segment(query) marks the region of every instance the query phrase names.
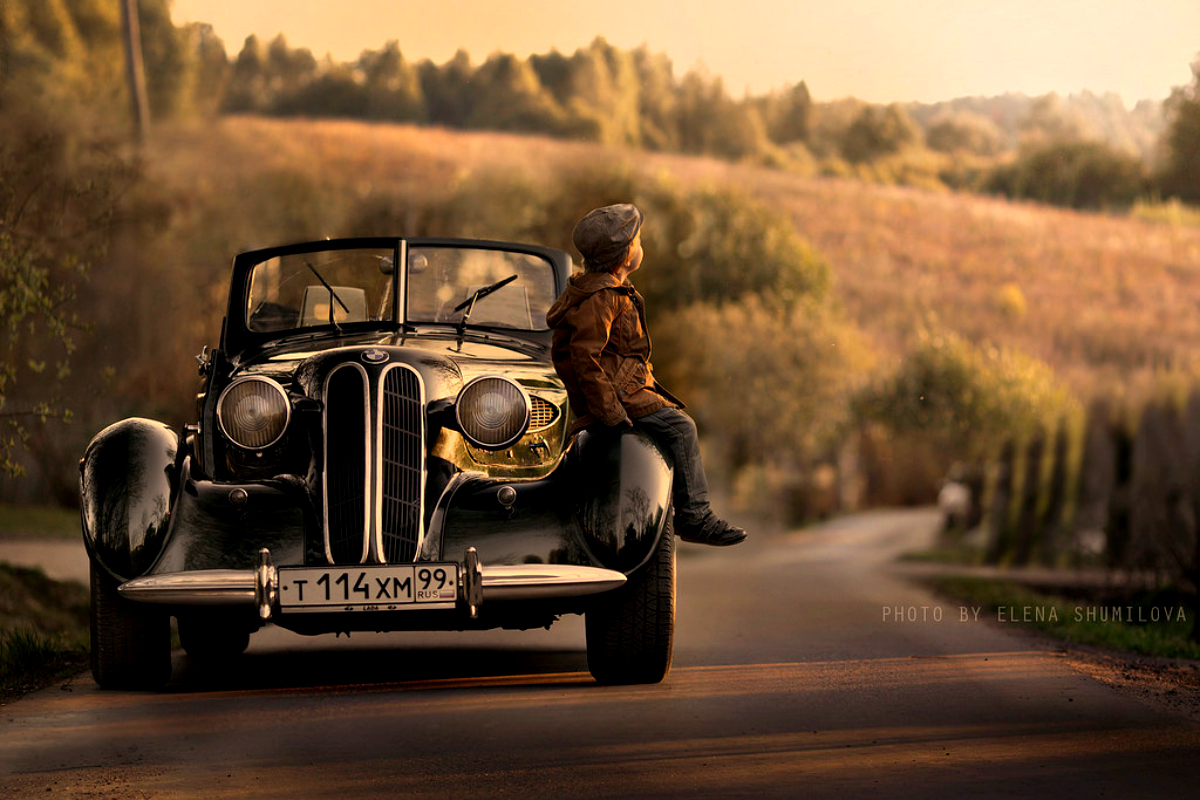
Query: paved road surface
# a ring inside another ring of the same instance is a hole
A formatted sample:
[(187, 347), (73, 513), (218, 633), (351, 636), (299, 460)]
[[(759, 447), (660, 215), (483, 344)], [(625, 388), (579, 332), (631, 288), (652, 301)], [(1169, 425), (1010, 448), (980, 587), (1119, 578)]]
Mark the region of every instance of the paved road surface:
[[(258, 633), (235, 675), (205, 676), (176, 655), (176, 678), (162, 695), (100, 692), (88, 679), (37, 694), (0, 709), (0, 796), (117, 798), (414, 797), (443, 798), (794, 797), (1187, 797), (1200, 779), (1200, 726), (1157, 710), (1077, 673), (1054, 651), (996, 625), (959, 621), (959, 607), (938, 602), (887, 567), (894, 554), (927, 541), (935, 518), (927, 511), (867, 513), (787, 536), (761, 537), (729, 551), (690, 549), (683, 551), (675, 666), (662, 686), (599, 688), (587, 677), (581, 620), (566, 619), (547, 632), (305, 638), (273, 630)], [(884, 621), (884, 608), (927, 617), (927, 621)]]

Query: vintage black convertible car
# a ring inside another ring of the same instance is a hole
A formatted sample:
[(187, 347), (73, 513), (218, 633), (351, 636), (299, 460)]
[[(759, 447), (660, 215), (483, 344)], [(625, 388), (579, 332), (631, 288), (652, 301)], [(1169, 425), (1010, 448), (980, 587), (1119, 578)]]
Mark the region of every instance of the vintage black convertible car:
[(180, 429), (139, 417), (115, 423), (94, 437), (81, 462), (83, 536), (92, 564), (92, 672), (102, 688), (156, 688), (171, 677), (171, 616), (189, 659), (210, 663), (242, 653), (252, 632), (269, 623), (301, 633), (546, 627), (565, 614), (585, 614), (588, 668), (601, 683), (660, 682), (670, 667), (675, 603), (675, 555), (670, 506), (671, 464), (649, 438), (633, 430), (572, 436), (566, 394), (550, 362), (545, 312), (564, 287), (572, 264), (565, 252), (537, 246), (487, 241), (395, 237), (328, 240), (243, 253), (234, 260), (228, 306), (218, 349), (201, 352), (197, 421)]

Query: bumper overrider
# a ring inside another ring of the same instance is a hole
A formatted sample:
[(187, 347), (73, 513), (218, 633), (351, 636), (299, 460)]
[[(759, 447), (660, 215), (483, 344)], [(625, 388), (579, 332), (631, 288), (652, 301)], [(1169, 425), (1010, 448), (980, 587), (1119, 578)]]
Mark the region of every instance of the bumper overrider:
[[(597, 567), (563, 564), (481, 565), (474, 547), (466, 549), (464, 561), (457, 565), (458, 578), (451, 597), (444, 596), (430, 608), (453, 608), (475, 620), (484, 604), (580, 598), (620, 588), (627, 580), (622, 572)], [(133, 601), (170, 606), (212, 606), (256, 608), (259, 619), (264, 623), (288, 614), (301, 613), (304, 609), (288, 606), (281, 601), (281, 572), (272, 562), (270, 552), (265, 548), (259, 551), (260, 562), (255, 569), (214, 569), (152, 574), (123, 582), (118, 589), (122, 596)], [(315, 610), (352, 612), (353, 608), (375, 612), (383, 610), (379, 605), (339, 607), (335, 604)], [(407, 603), (404, 607), (420, 609), (420, 603)], [(421, 568), (420, 561), (404, 567)]]

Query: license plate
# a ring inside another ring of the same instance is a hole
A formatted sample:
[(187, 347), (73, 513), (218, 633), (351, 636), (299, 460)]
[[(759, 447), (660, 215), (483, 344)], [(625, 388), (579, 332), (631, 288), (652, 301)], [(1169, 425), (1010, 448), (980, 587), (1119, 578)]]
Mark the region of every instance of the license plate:
[(389, 611), (448, 608), (455, 607), (458, 594), (458, 565), (454, 563), (429, 563), (398, 566), (372, 566), (325, 568), (279, 568), (279, 594), (281, 611), (295, 612), (318, 611)]

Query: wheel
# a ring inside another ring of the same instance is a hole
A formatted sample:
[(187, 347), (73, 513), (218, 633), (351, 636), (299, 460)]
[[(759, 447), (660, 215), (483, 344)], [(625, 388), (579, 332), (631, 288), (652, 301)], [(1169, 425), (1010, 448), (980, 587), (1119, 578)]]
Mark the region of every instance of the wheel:
[(218, 663), (234, 659), (245, 651), (249, 643), (250, 630), (237, 615), (221, 612), (214, 612), (207, 614), (192, 614), (179, 617), (179, 630), (180, 642), (188, 657), (198, 662)]
[(586, 612), (585, 619), (588, 667), (593, 677), (601, 684), (644, 684), (661, 682), (668, 673), (672, 658), (675, 609), (675, 539), (668, 509), (668, 522), (657, 548), (648, 563), (600, 605)]
[(148, 690), (162, 688), (171, 677), (170, 616), (153, 605), (136, 603), (120, 596), (116, 581), (93, 563), (91, 567), (91, 664), (93, 677), (102, 689), (125, 689)]

